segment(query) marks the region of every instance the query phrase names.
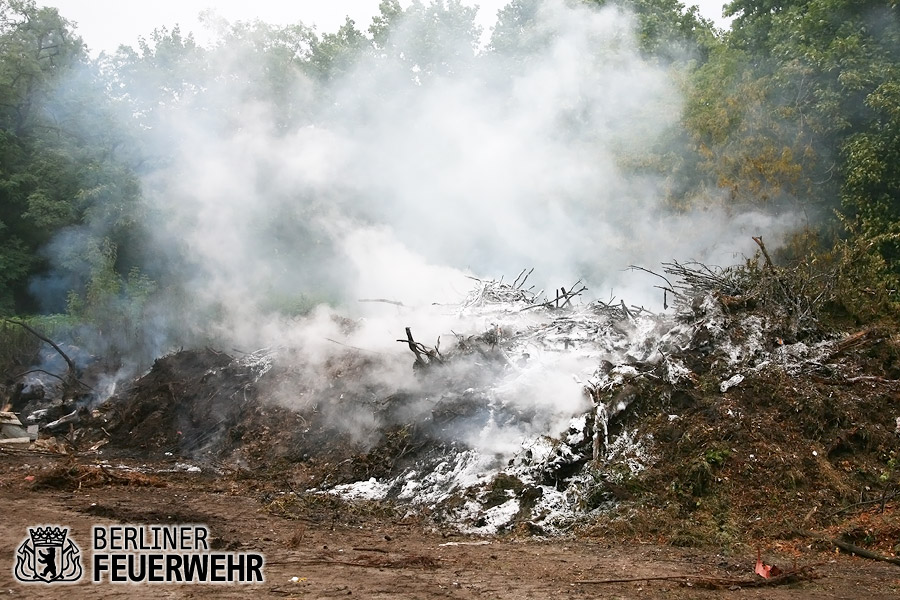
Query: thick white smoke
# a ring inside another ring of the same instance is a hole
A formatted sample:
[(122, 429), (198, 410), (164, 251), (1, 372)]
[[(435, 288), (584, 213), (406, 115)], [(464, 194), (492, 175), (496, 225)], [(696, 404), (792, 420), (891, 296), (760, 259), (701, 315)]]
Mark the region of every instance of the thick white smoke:
[[(672, 258), (724, 264), (751, 250), (751, 235), (779, 236), (791, 227), (793, 219), (755, 213), (733, 215), (722, 209), (677, 213), (667, 208), (665, 178), (632, 166), (678, 125), (681, 106), (679, 88), (669, 67), (638, 52), (633, 17), (614, 6), (596, 10), (558, 0), (543, 2), (534, 27), (524, 33), (515, 48), (478, 53), (468, 38), (426, 29), (441, 25), (413, 18), (395, 26), (388, 43), (361, 53), (345, 74), (324, 83), (311, 77), (286, 77), (290, 87), (276, 104), (246, 76), (247, 69), (265, 69), (243, 53), (214, 50), (190, 91), (155, 109), (152, 135), (170, 159), (144, 180), (144, 192), (157, 256), (170, 272), (162, 288), (178, 289), (179, 302), (160, 302), (156, 315), (179, 333), (219, 340), (243, 348), (283, 345), (300, 350), (310, 363), (309, 378), (325, 375), (320, 367), (345, 348), (330, 339), (381, 354), (384, 378), (411, 387), (410, 356), (395, 340), (408, 325), (429, 345), (439, 336), (489, 324), (458, 322), (434, 303), (459, 302), (471, 284), (466, 275), (512, 277), (524, 267), (535, 267), (535, 280), (552, 288), (581, 279), (599, 295), (628, 288), (622, 272), (633, 263), (652, 267)], [(534, 426), (548, 427), (584, 408), (579, 386), (566, 374), (516, 391), (524, 406), (544, 411)], [(326, 308), (307, 319), (287, 318), (282, 309), (301, 296), (338, 305), (340, 314), (368, 318), (349, 334)], [(405, 304), (359, 303), (360, 299), (389, 299)], [(279, 113), (289, 104), (293, 118)], [(421, 39), (437, 40), (423, 50)]]
[[(214, 76), (206, 93), (168, 109), (166, 139), (174, 156), (171, 167), (155, 174), (146, 187), (152, 205), (165, 219), (157, 228), (162, 246), (180, 245), (190, 261), (183, 274), (195, 306), (213, 311), (228, 331), (257, 328), (259, 311), (273, 294), (315, 293), (328, 288), (325, 300), (388, 297), (410, 304), (455, 300), (465, 291), (463, 272), (495, 277), (533, 266), (541, 279), (560, 286), (583, 277), (599, 294), (622, 285), (622, 271), (630, 264), (652, 265), (673, 258), (729, 263), (752, 244), (748, 237), (761, 231), (775, 237), (791, 226), (791, 220), (759, 214), (731, 215), (722, 210), (675, 214), (665, 208), (664, 179), (621, 166), (650, 149), (679, 122), (680, 93), (667, 67), (641, 56), (636, 47), (633, 18), (616, 8), (593, 10), (560, 2), (544, 2), (536, 23), (516, 51), (477, 56), (464, 40), (445, 39), (426, 56), (429, 73), (412, 63), (426, 24), (412, 18), (395, 29), (389, 51), (364, 53), (348, 74), (323, 86), (307, 80), (290, 91), (298, 110), (311, 116), (302, 125), (285, 131), (273, 104), (247, 90), (227, 88)], [(219, 78), (246, 64), (245, 58), (218, 54), (211, 72)], [(238, 121), (229, 127), (203, 116), (209, 101)]]

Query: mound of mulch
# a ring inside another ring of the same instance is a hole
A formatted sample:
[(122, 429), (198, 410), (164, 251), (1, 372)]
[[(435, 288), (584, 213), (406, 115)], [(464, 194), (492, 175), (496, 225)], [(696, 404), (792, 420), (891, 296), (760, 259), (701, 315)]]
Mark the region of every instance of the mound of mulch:
[(113, 485), (120, 486), (165, 487), (166, 483), (157, 477), (130, 470), (113, 469), (105, 466), (71, 463), (58, 466), (34, 477), (33, 489), (52, 489), (68, 491), (90, 488), (104, 487)]

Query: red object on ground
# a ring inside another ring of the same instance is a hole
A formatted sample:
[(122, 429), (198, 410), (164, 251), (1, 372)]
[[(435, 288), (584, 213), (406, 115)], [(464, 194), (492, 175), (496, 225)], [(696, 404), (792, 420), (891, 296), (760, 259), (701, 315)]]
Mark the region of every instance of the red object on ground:
[(755, 569), (755, 573), (766, 579), (780, 575), (783, 572), (777, 566), (764, 564), (761, 559), (761, 551), (758, 547), (757, 552), (757, 560)]

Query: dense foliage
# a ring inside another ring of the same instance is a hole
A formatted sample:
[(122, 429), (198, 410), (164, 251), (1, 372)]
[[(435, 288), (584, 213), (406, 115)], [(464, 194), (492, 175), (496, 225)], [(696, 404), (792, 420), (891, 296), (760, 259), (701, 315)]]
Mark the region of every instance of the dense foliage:
[[(473, 10), (454, 0), (415, 1), (405, 9), (397, 0), (383, 0), (379, 14), (365, 30), (349, 19), (337, 31), (320, 33), (304, 25), (210, 22), (218, 41), (204, 48), (177, 29), (161, 29), (135, 46), (93, 59), (73, 26), (56, 9), (37, 7), (33, 0), (0, 0), (0, 315), (67, 312), (87, 322), (116, 317), (126, 329), (130, 319), (141, 319), (145, 299), (168, 284), (165, 259), (147, 257), (142, 183), (170, 159), (157, 136), (170, 114), (160, 108), (203, 98), (205, 117), (216, 127), (237, 130), (247, 115), (234, 113), (234, 103), (215, 103), (216, 96), (267, 101), (277, 115), (276, 124), (284, 133), (312, 122), (308, 104), (296, 100), (296, 90), (306, 87), (311, 95), (333, 93), (326, 83), (346, 76), (363, 61), (394, 61), (404, 86), (479, 68), (499, 52), (519, 56), (524, 62), (543, 41), (538, 0), (514, 0), (502, 11), (486, 45)], [(815, 265), (854, 271), (852, 288), (869, 288), (885, 311), (897, 300), (900, 246), (900, 5), (894, 0), (734, 0), (726, 9), (735, 18), (730, 31), (721, 31), (677, 0), (622, 0), (634, 14), (641, 53), (672, 71), (687, 97), (679, 124), (660, 146), (620, 158), (630, 169), (651, 171), (667, 180), (668, 201), (672, 208), (712, 204), (736, 210), (745, 207), (798, 207), (809, 214), (811, 230), (793, 254)], [(862, 310), (858, 295), (843, 308), (858, 318), (875, 318), (879, 311)], [(48, 247), (64, 259), (49, 264)], [(607, 0), (583, 0), (586, 5), (607, 5)], [(316, 252), (317, 241), (303, 252)]]

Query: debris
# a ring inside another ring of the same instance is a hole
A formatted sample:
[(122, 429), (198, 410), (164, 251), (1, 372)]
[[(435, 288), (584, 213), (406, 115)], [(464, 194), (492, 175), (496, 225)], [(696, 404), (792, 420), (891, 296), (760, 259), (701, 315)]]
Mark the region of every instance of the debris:
[(109, 443), (109, 439), (103, 439), (92, 445), (88, 450), (88, 452), (97, 452), (100, 448)]
[(404, 305), (402, 302), (393, 300), (377, 298), (375, 299), (359, 299), (358, 302), (363, 303), (384, 303), (394, 305), (399, 307), (403, 307)]
[(45, 409), (40, 409), (33, 412), (26, 418), (26, 422), (31, 423), (37, 423), (47, 418), (49, 413), (51, 412), (51, 409), (47, 408)]
[[(13, 319), (5, 318), (4, 321), (21, 327), (42, 341), (50, 345), (63, 359), (68, 367), (65, 378), (44, 371), (43, 372), (58, 378), (63, 381), (64, 388), (64, 396), (72, 389), (78, 386), (84, 389), (92, 390), (91, 386), (87, 385), (79, 379), (80, 373), (72, 359), (61, 349), (61, 347), (48, 337), (42, 334), (24, 322)], [(21, 377), (32, 371), (28, 371), (17, 376)]]
[(757, 550), (757, 559), (754, 572), (761, 577), (768, 579), (782, 575), (782, 570), (776, 566), (772, 565), (767, 565), (762, 562), (760, 547)]
[(52, 430), (56, 429), (64, 425), (77, 421), (79, 417), (79, 410), (75, 410), (70, 413), (52, 422), (45, 425), (45, 429)]
[(829, 361), (834, 360), (852, 351), (858, 350), (884, 341), (884, 337), (877, 329), (871, 328), (859, 331), (848, 335), (837, 342), (828, 356)]
[[(577, 280), (567, 291), (565, 287), (561, 287), (554, 292), (554, 298), (545, 302), (525, 307), (521, 309), (523, 311), (535, 308), (554, 308), (556, 309), (565, 308), (570, 305), (571, 301), (576, 297), (580, 296), (585, 291), (587, 291), (587, 287), (582, 284), (581, 280)], [(580, 288), (576, 289), (580, 284)]]
[(86, 465), (70, 462), (38, 475), (34, 481), (35, 488), (48, 488), (64, 490), (73, 490), (92, 487), (101, 487), (109, 485), (165, 487), (166, 483), (155, 477), (131, 470), (115, 469), (102, 465)]
[[(19, 438), (24, 438), (29, 442), (31, 439), (28, 431), (23, 427), (21, 422), (16, 414), (9, 412), (0, 412), (0, 441)], [(7, 441), (6, 443), (16, 443)]]
[[(413, 568), (433, 569), (439, 567), (439, 560), (428, 556), (413, 554), (405, 554), (397, 556), (382, 556), (378, 555), (370, 556), (361, 556), (354, 559), (343, 560), (329, 557), (306, 559), (272, 562), (266, 564), (292, 564), (307, 565), (320, 564), (383, 569), (388, 568), (395, 568), (400, 569)], [(343, 554), (339, 549), (338, 553)]]
[(723, 393), (727, 392), (730, 388), (734, 387), (743, 382), (744, 376), (740, 374), (735, 374), (728, 379), (720, 383), (719, 389)]
[(486, 540), (479, 540), (481, 541), (461, 542), (456, 541), (446, 542), (438, 545), (442, 547), (453, 546), (466, 546), (471, 545), (475, 546), (482, 545), (491, 545), (493, 542)]
[(887, 556), (874, 552), (839, 539), (829, 537), (818, 533), (801, 530), (796, 530), (800, 535), (826, 542), (847, 553), (872, 560), (891, 563), (900, 566), (900, 557)]
[(406, 343), (414, 354), (416, 358), (415, 365), (416, 368), (423, 368), (438, 364), (443, 363), (443, 359), (439, 352), (440, 338), (434, 348), (429, 348), (423, 344), (415, 341), (412, 335), (410, 326), (405, 328), (406, 336), (406, 340), (396, 340), (402, 343)]
[(764, 579), (734, 579), (736, 578), (684, 575), (599, 580), (579, 580), (572, 583), (582, 585), (597, 585), (657, 581), (669, 581), (711, 589), (754, 588), (779, 586), (813, 580), (822, 577), (811, 567), (802, 567), (783, 572), (779, 575)]
[[(637, 532), (645, 524), (641, 506), (671, 504), (683, 507), (657, 534), (687, 545), (709, 541), (693, 518), (708, 506), (706, 497), (738, 499), (718, 527), (746, 527), (751, 535), (766, 536), (772, 525), (745, 510), (777, 503), (793, 511), (792, 500), (814, 487), (821, 510), (809, 518), (811, 527), (824, 526), (827, 513), (861, 497), (859, 473), (877, 474), (885, 461), (860, 463), (896, 443), (894, 420), (884, 407), (894, 392), (896, 364), (868, 365), (852, 343), (842, 346), (835, 334), (808, 328), (798, 337), (781, 305), (775, 267), (765, 264), (753, 276), (693, 263), (667, 263), (663, 291), (673, 307), (662, 315), (615, 299), (572, 305), (581, 283), (544, 296), (524, 287), (530, 271), (521, 273), (513, 283), (480, 280), (465, 302), (450, 313), (464, 316), (465, 328), (442, 349), (440, 336), (432, 349), (414, 338), (410, 327), (393, 352), (362, 352), (336, 335), (323, 363), (285, 349), (264, 349), (237, 359), (212, 349), (183, 351), (158, 359), (150, 371), (75, 423), (75, 411), (47, 426), (76, 431), (63, 440), (79, 449), (129, 450), (157, 458), (174, 457), (206, 465), (241, 464), (252, 470), (281, 458), (303, 467), (304, 482), (277, 483), (291, 490), (268, 504), (285, 511), (307, 501), (358, 507), (363, 503), (424, 514), (436, 525), (475, 535), (515, 532), (557, 534), (578, 527)], [(417, 377), (385, 377), (386, 367), (408, 369), (406, 348), (414, 354)], [(267, 399), (288, 397), (289, 406), (277, 406)], [(773, 579), (776, 571), (759, 562), (758, 568)]]
[(505, 283), (501, 280), (484, 280), (473, 277), (469, 277), (479, 284), (467, 295), (462, 304), (463, 309), (483, 307), (487, 305), (518, 304), (526, 304), (531, 305), (536, 302), (537, 297), (541, 295), (542, 291), (535, 294), (532, 286), (526, 289), (524, 285), (533, 268), (526, 274), (523, 269), (512, 285)]
[(9, 445), (26, 445), (31, 443), (31, 438), (26, 436), (25, 437), (11, 438), (4, 438), (0, 439), (0, 445), (8, 446)]

